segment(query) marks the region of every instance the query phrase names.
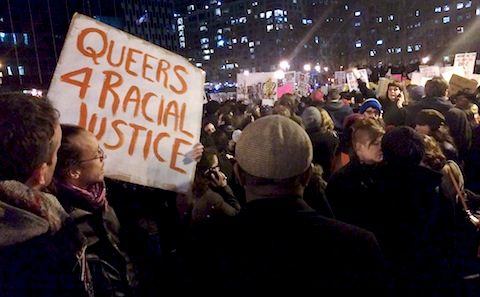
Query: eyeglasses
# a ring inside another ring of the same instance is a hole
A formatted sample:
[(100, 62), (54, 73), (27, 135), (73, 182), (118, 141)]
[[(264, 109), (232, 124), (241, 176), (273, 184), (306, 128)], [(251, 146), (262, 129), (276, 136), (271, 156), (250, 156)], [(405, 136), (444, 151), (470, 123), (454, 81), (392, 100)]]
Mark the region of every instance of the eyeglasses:
[(93, 158), (77, 161), (77, 163), (81, 163), (98, 159), (102, 162), (108, 157), (100, 146), (97, 151), (97, 155)]

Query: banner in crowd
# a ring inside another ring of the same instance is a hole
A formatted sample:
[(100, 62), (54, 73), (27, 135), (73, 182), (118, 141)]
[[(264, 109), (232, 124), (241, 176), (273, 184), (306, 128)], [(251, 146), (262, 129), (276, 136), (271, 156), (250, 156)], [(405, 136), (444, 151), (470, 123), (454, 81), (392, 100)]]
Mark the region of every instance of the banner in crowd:
[(274, 72), (254, 72), (256, 73), (243, 74), (241, 73), (237, 74), (237, 100), (243, 101), (246, 100), (254, 101), (266, 99), (275, 100), (277, 99), (277, 90), (278, 84), (274, 74)]
[(66, 40), (47, 95), (61, 114), (61, 122), (75, 124), (85, 127), (95, 135), (108, 156), (105, 162), (105, 171), (107, 176), (124, 181), (180, 192), (187, 192), (194, 177), (195, 162), (190, 158), (193, 145), (199, 142), (201, 123), (205, 76), (203, 71), (193, 66), (184, 58), (155, 45), (80, 14), (74, 14)]
[(461, 67), (465, 69), (465, 74), (468, 76), (474, 74), (474, 70), (475, 66), (477, 53), (475, 52), (471, 52), (469, 53), (458, 53), (455, 55), (454, 64), (453, 66), (457, 67)]
[(347, 83), (346, 72), (344, 71), (335, 71), (334, 76), (334, 85), (343, 85)]
[(236, 95), (236, 93), (234, 92), (220, 92), (216, 93), (209, 93), (208, 95), (210, 98), (210, 100), (216, 101), (221, 103), (229, 100), (235, 99)]

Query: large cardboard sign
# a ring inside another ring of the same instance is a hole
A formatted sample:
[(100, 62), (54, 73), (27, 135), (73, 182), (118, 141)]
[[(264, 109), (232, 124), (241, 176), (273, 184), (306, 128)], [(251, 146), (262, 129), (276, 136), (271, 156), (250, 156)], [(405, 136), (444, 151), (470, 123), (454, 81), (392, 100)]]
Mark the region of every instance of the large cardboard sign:
[(105, 165), (106, 176), (129, 182), (181, 192), (187, 192), (193, 179), (195, 164), (189, 157), (193, 145), (199, 141), (201, 124), (204, 78), (204, 73), (182, 57), (164, 49), (80, 14), (76, 14), (73, 19), (47, 95), (61, 113), (61, 122), (75, 124), (85, 127), (95, 135), (108, 156)]
[(449, 82), (449, 95), (453, 95), (463, 90), (468, 90), (472, 92), (474, 92), (476, 89), (478, 85), (477, 81), (473, 79), (469, 79), (455, 74), (453, 74)]
[(366, 69), (358, 69), (354, 68), (353, 70), (346, 73), (346, 78), (348, 87), (350, 92), (359, 90), (358, 79), (359, 79), (366, 83), (367, 87), (369, 87), (369, 82), (368, 73)]
[(476, 52), (473, 52), (469, 53), (459, 53), (455, 55), (454, 64), (453, 66), (458, 67), (463, 67), (467, 76), (473, 74), (475, 66), (477, 53)]

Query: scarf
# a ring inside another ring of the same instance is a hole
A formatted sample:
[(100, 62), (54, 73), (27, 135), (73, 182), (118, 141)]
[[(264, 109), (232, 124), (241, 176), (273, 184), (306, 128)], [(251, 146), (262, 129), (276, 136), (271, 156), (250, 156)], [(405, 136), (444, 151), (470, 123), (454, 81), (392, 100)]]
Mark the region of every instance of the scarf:
[(95, 209), (102, 209), (106, 210), (108, 206), (108, 202), (106, 198), (106, 188), (104, 182), (100, 182), (90, 186), (85, 189), (78, 187), (74, 185), (56, 180), (56, 183), (62, 187), (77, 194), (88, 202), (89, 205)]
[(49, 232), (54, 233), (61, 229), (64, 220), (68, 217), (68, 215), (54, 196), (50, 194), (33, 189), (20, 182), (12, 180), (8, 180), (6, 181), (0, 181), (0, 199), (1, 201), (34, 214), (46, 220), (49, 225)]

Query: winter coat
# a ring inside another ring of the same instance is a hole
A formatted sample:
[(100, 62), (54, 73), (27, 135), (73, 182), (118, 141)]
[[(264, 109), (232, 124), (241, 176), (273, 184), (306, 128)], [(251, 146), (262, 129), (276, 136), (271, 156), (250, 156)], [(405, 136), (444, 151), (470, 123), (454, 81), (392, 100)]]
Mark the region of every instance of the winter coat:
[(179, 253), (185, 264), (186, 272), (182, 273), (186, 283), (182, 288), (188, 293), (205, 294), (209, 296), (265, 296), (265, 292), (273, 296), (290, 291), (296, 296), (311, 296), (312, 292), (326, 296), (343, 296), (354, 291), (359, 294), (368, 293), (368, 296), (383, 296), (381, 276), (382, 264), (379, 248), (372, 234), (362, 229), (320, 216), (299, 197), (275, 197), (250, 201), (238, 216), (225, 219), (220, 223), (209, 223), (196, 225), (189, 235)]
[(57, 195), (58, 199), (70, 216), (86, 239), (87, 245), (85, 252), (90, 271), (92, 277), (93, 289), (95, 296), (113, 296), (131, 296), (131, 290), (128, 282), (134, 279), (134, 274), (132, 264), (129, 258), (121, 247), (119, 237), (120, 225), (114, 210), (108, 204), (104, 207), (95, 209), (82, 197), (80, 193), (57, 184)]
[(85, 285), (81, 280), (81, 250), (83, 245), (82, 238), (75, 226), (69, 219), (68, 215), (54, 196), (30, 188), (24, 184), (16, 181), (0, 181), (0, 296), (5, 297), (34, 296), (50, 297), (87, 296)]
[(336, 131), (342, 131), (343, 129), (344, 121), (347, 116), (353, 113), (353, 111), (351, 107), (347, 105), (344, 104), (343, 101), (327, 101), (323, 107), (329, 114), (334, 122), (334, 126)]

